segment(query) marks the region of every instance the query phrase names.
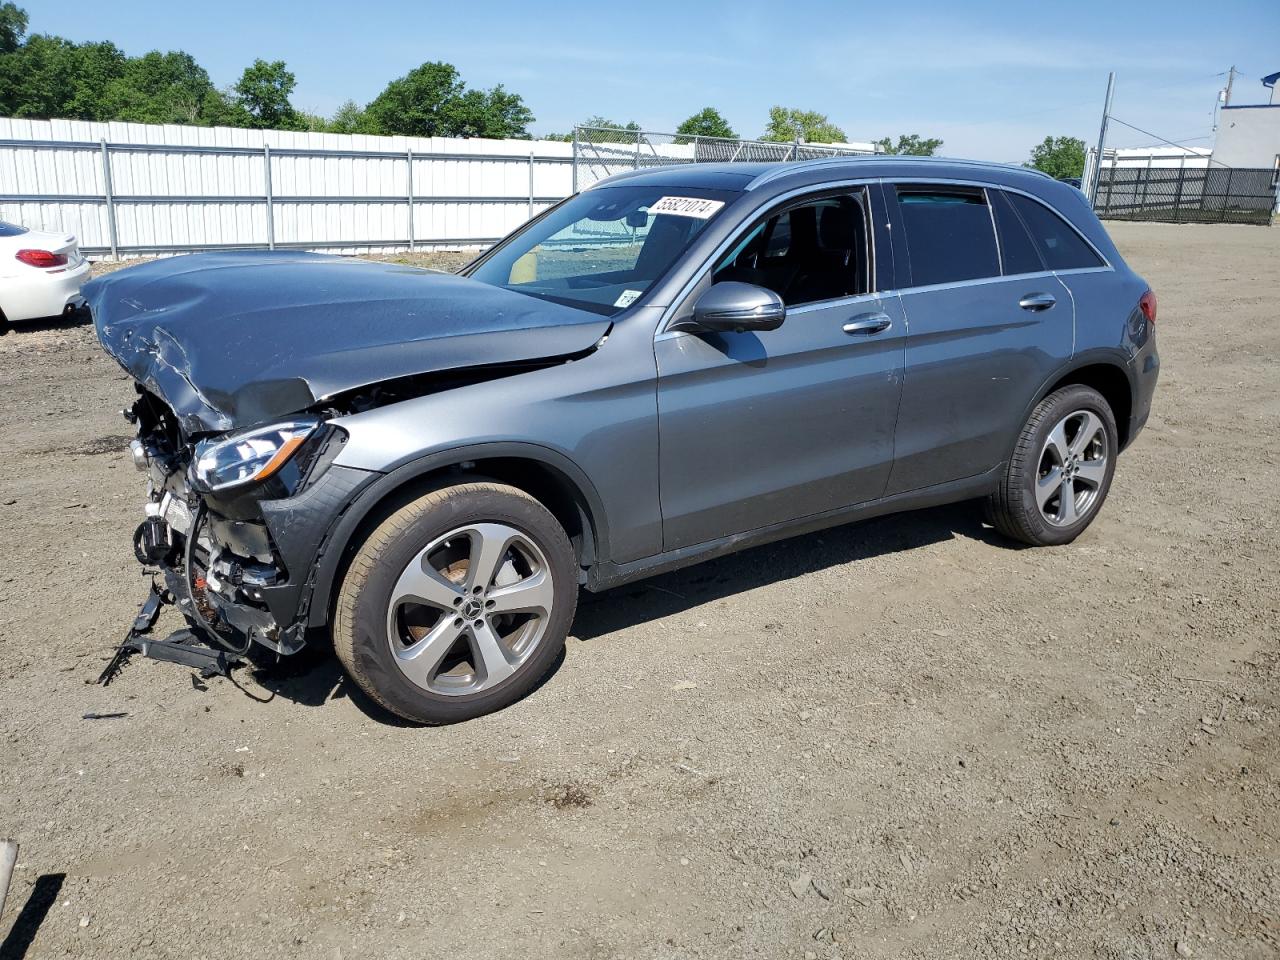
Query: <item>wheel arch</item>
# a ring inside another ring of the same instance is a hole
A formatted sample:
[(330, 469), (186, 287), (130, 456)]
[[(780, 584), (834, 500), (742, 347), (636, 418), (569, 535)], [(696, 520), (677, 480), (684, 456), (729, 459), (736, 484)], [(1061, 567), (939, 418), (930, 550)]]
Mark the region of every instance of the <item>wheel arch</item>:
[(1079, 355), (1070, 367), (1059, 371), (1044, 384), (1024, 413), (1024, 422), (1030, 414), (1047, 396), (1068, 385), (1079, 384), (1097, 390), (1109, 404), (1115, 417), (1120, 450), (1124, 450), (1131, 438), (1131, 419), (1134, 403), (1135, 389), (1129, 364), (1107, 352), (1100, 353)]
[(545, 506), (565, 529), (581, 567), (589, 567), (608, 555), (607, 521), (602, 501), (587, 475), (569, 458), (552, 449), (534, 444), (494, 442), (437, 452), (406, 463), (377, 480), (363, 492), (342, 516), (315, 563), (315, 578), (308, 610), (308, 624), (315, 628), (331, 621), (333, 603), (352, 556), (382, 521), (409, 502), (445, 485), (482, 479), (507, 484), (528, 493)]

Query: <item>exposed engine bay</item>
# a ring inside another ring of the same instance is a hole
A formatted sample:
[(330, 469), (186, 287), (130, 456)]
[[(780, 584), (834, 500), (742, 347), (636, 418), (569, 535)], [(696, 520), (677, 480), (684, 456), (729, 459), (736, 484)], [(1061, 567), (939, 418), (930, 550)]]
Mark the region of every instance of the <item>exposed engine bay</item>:
[(257, 504), (262, 495), (286, 495), (312, 468), (327, 444), (315, 441), (288, 461), (288, 476), (282, 471), (264, 480), (275, 487), (255, 490), (256, 497), (237, 491), (225, 495), (196, 489), (193, 473), (199, 446), (186, 441), (170, 408), (141, 387), (137, 401), (124, 413), (137, 427), (138, 437), (130, 444), (134, 465), (148, 477), (145, 516), (134, 534), (134, 550), (139, 562), (159, 569), (168, 599), (175, 603), (201, 638), (235, 653), (245, 653), (254, 642), (280, 654), (294, 653), (303, 646), (302, 625), (277, 622), (267, 607), (262, 591), (288, 577)]

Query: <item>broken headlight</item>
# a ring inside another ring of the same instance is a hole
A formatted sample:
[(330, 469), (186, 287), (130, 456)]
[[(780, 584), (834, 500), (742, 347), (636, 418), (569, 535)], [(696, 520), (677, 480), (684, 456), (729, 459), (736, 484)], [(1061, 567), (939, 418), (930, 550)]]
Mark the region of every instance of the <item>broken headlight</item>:
[(321, 425), (321, 421), (310, 417), (253, 429), (219, 440), (204, 441), (196, 445), (192, 476), (195, 485), (204, 492), (216, 492), (266, 480), (282, 469)]

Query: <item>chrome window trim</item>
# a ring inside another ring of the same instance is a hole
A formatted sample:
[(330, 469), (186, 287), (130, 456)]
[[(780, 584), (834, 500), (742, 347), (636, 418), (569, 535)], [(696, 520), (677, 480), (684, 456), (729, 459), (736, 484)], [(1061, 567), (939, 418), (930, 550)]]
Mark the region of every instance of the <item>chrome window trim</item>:
[(1102, 265), (1102, 266), (1079, 268), (1073, 268), (1066, 270), (1052, 271), (1058, 276), (1066, 276), (1108, 272), (1114, 272), (1114, 268), (1109, 265)]
[[(875, 211), (870, 199), (870, 187), (880, 182), (877, 176), (846, 181), (834, 181), (818, 184), (809, 184), (778, 195), (763, 203), (745, 220), (753, 224), (758, 217), (798, 197), (834, 192), (854, 188), (861, 188), (867, 191), (867, 201), (864, 212), (871, 254), (867, 280), (874, 285), (877, 260), (875, 229)], [(670, 333), (684, 333), (684, 331), (668, 331), (668, 327), (674, 320), (687, 298), (713, 266), (742, 234), (735, 230), (727, 239), (721, 242), (674, 297), (659, 322), (655, 341)], [(882, 297), (884, 292), (873, 291), (867, 294), (816, 302), (787, 309), (787, 315), (810, 306), (827, 306), (847, 300), (856, 300), (871, 296)]]
[(856, 304), (865, 301), (869, 302), (883, 299), (886, 294), (878, 292), (862, 294), (805, 303), (787, 309), (787, 316), (812, 312), (817, 310)]
[(997, 253), (997, 263), (1001, 276), (1006, 276), (1003, 246), (999, 229), (996, 220), (990, 187), (984, 187), (982, 192), (984, 201), (987, 206)]
[(903, 288), (898, 292), (899, 296), (905, 297), (918, 293), (930, 293), (943, 290), (1008, 282), (1012, 280), (1031, 278), (1053, 278), (1053, 271), (1043, 271), (1035, 274), (1022, 274), (1010, 276), (1005, 275), (976, 278), (971, 279)]

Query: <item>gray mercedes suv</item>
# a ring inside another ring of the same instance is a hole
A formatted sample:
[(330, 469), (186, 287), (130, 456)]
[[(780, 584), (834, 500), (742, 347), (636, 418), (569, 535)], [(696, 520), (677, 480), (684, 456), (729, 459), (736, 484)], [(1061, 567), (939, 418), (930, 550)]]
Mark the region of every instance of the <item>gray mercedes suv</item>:
[[(297, 252), (214, 253), (169, 259), (111, 274), (86, 288), (101, 343), (137, 381), (135, 463), (149, 476), (145, 517), (134, 536), (138, 559), (158, 572), (151, 595), (123, 648), (193, 664), (233, 659), (259, 647), (288, 656), (326, 629), (350, 678), (386, 709), (418, 723), (455, 722), (506, 706), (532, 689), (553, 665), (573, 621), (580, 586), (595, 591), (761, 543), (871, 516), (963, 499), (985, 499), (988, 521), (1011, 539), (1044, 546), (1075, 539), (1102, 509), (1119, 454), (1145, 424), (1158, 374), (1155, 295), (1127, 266), (1078, 191), (1029, 170), (969, 162), (870, 157), (775, 165), (684, 165), (640, 170), (607, 179), (543, 212), (456, 274)], [(163, 641), (145, 637), (162, 602), (177, 603), (191, 627)]]

